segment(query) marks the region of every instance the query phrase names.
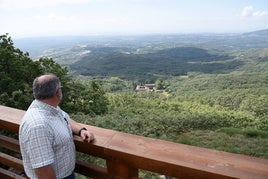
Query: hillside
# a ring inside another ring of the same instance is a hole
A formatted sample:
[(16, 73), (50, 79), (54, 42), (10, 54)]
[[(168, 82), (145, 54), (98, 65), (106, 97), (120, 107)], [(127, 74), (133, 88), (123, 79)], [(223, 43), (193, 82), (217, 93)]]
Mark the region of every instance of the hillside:
[(49, 37), (25, 39), (15, 39), (15, 45), (30, 53), (34, 60), (43, 57), (50, 57), (62, 65), (67, 66), (71, 71), (81, 75), (106, 77), (115, 76), (126, 79), (144, 81), (153, 81), (157, 78), (171, 75), (173, 76), (184, 75), (190, 72), (207, 73), (211, 74), (220, 73), (228, 73), (239, 69), (249, 71), (262, 69), (266, 69), (265, 62), (267, 57), (261, 57), (261, 61), (250, 54), (258, 55), (258, 49), (264, 49), (268, 47), (268, 29), (263, 30), (238, 34), (163, 34), (128, 36), (92, 36), (80, 37), (76, 36), (68, 37)]
[[(100, 41), (96, 40), (89, 43), (70, 46), (47, 49), (46, 54), (62, 64), (67, 65), (75, 82), (67, 85), (63, 88), (65, 98), (72, 101), (65, 106), (61, 106), (65, 111), (73, 112), (72, 117), (83, 123), (139, 135), (204, 147), (267, 158), (267, 137), (268, 123), (267, 119), (268, 111), (267, 85), (268, 81), (268, 47), (266, 38), (261, 31), (261, 36), (249, 34), (239, 34), (232, 38), (231, 35), (187, 35), (147, 36), (132, 38), (117, 38)], [(16, 93), (11, 92), (9, 97), (3, 93), (2, 103), (6, 104), (7, 100), (18, 103), (17, 98), (25, 107), (24, 92), (30, 97), (30, 90), (23, 90), (22, 87), (29, 87), (30, 85), (16, 85), (14, 79), (12, 83), (11, 91), (17, 89)], [(136, 81), (159, 84), (164, 88), (154, 93), (134, 92)], [(91, 112), (92, 109), (101, 109), (104, 105), (94, 105), (104, 100), (96, 100), (95, 96), (99, 96), (100, 92), (107, 97), (107, 113), (100, 115)], [(91, 89), (91, 83), (96, 85), (98, 80), (104, 90)], [(99, 78), (95, 76), (88, 77), (79, 75), (82, 71), (86, 75), (96, 75), (107, 78)], [(250, 42), (250, 47), (240, 42), (240, 38)], [(188, 76), (177, 76), (186, 73)], [(16, 71), (16, 79), (20, 76)], [(249, 36), (255, 37), (249, 40)], [(20, 63), (14, 63), (20, 67)], [(227, 131), (224, 135), (221, 131)], [(30, 67), (21, 70), (34, 68)], [(227, 46), (228, 37), (230, 39)], [(85, 114), (81, 110), (86, 110)], [(71, 90), (68, 94), (67, 90)]]
[(156, 78), (157, 75), (171, 75), (175, 76), (180, 75), (184, 75), (192, 71), (207, 73), (220, 73), (232, 70), (236, 68), (237, 66), (242, 65), (242, 62), (232, 60), (231, 61), (232, 57), (225, 55), (221, 55), (211, 54), (206, 50), (200, 48), (190, 47), (179, 47), (175, 48), (170, 48), (146, 54), (121, 53), (113, 51), (105, 54), (100, 55), (98, 52), (97, 56), (94, 51), (81, 59), (80, 61), (76, 62), (70, 66), (72, 70), (79, 71), (81, 75), (94, 76), (117, 76), (128, 79), (143, 78), (145, 77), (149, 79)]
[(265, 36), (268, 37), (268, 29), (264, 29), (264, 30), (255, 31), (246, 33), (244, 33), (244, 35), (253, 36), (263, 36), (261, 37)]

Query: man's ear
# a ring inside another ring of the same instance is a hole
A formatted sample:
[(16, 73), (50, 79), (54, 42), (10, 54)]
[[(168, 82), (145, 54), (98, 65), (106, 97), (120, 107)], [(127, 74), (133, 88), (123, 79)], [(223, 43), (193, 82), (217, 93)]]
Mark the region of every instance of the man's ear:
[(56, 96), (58, 96), (58, 98), (61, 94), (59, 93), (61, 93), (60, 89), (61, 91), (60, 87), (56, 92)]

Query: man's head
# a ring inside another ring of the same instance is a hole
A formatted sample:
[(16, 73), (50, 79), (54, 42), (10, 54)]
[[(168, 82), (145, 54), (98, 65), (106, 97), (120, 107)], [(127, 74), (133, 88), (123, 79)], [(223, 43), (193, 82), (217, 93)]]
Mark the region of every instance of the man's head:
[[(36, 99), (43, 100), (52, 98), (56, 96), (59, 91), (61, 87), (61, 84), (59, 78), (53, 74), (46, 74), (36, 78), (33, 83), (33, 94), (35, 98)], [(60, 90), (60, 92), (60, 99), (62, 95)]]

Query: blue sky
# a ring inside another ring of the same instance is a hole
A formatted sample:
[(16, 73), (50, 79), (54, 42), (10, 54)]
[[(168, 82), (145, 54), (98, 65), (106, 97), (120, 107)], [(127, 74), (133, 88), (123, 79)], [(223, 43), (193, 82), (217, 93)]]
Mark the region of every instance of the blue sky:
[(268, 0), (0, 0), (0, 34), (9, 33), (10, 36), (15, 37), (51, 36), (58, 35), (80, 35), (103, 34), (144, 34), (159, 33), (163, 34), (172, 33), (222, 33), (231, 32), (235, 33), (246, 32), (263, 29), (268, 29)]

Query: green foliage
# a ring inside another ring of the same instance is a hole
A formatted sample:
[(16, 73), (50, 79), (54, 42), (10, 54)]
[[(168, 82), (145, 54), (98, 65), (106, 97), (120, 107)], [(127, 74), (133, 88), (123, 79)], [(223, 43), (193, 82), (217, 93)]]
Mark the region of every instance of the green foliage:
[(248, 95), (242, 102), (240, 108), (245, 111), (249, 111), (253, 112), (256, 116), (268, 116), (268, 100), (267, 95), (262, 95), (258, 96), (254, 95)]
[(41, 58), (37, 61), (30, 60), (28, 53), (24, 53), (15, 47), (11, 39), (8, 35), (1, 35), (0, 40), (0, 104), (21, 109), (27, 109), (33, 99), (32, 94), (32, 81), (38, 76), (45, 73), (52, 73), (59, 77), (62, 84), (62, 88), (64, 96), (62, 103), (62, 108), (69, 112), (80, 112), (88, 114), (102, 114), (108, 111), (108, 102), (105, 96), (105, 93), (100, 84), (95, 81), (91, 81), (89, 85), (84, 85), (80, 83), (72, 81), (67, 75), (68, 72), (67, 67), (62, 67), (51, 58)]
[[(1, 39), (0, 67), (1, 71), (0, 88), (0, 103), (9, 106), (25, 109), (32, 99), (31, 94), (31, 83), (36, 76), (45, 72), (53, 73), (60, 77), (64, 97), (61, 106), (66, 111), (72, 113), (74, 118), (80, 122), (134, 134), (194, 145), (206, 146), (212, 148), (257, 156), (267, 156), (267, 145), (265, 152), (257, 142), (265, 142), (268, 129), (268, 100), (268, 64), (267, 60), (268, 54), (268, 49), (256, 49), (244, 52), (238, 52), (231, 55), (213, 55), (208, 51), (197, 48), (180, 48), (163, 50), (161, 56), (159, 51), (151, 54), (132, 54), (120, 53), (112, 48), (96, 49), (102, 51), (100, 56), (92, 50), (93, 55), (76, 64), (86, 69), (85, 73), (93, 75), (101, 73), (105, 78), (88, 77), (85, 81), (80, 76), (74, 81), (68, 75), (67, 68), (61, 66), (50, 58), (42, 58), (38, 61), (32, 61), (26, 53), (14, 48), (10, 37), (3, 35)], [(135, 86), (138, 82), (145, 83), (155, 83), (158, 88), (164, 91), (152, 92), (134, 92)], [(199, 136), (195, 131), (216, 131), (220, 129), (226, 133), (211, 133)], [(235, 145), (240, 142), (249, 148), (243, 149)], [(183, 62), (182, 59), (175, 59), (179, 56), (183, 57), (188, 63)], [(182, 65), (172, 71), (172, 67), (179, 64)], [(228, 70), (233, 71), (225, 74), (218, 73)], [(160, 63), (151, 63), (154, 58)], [(245, 141), (249, 139), (255, 141), (251, 143)], [(183, 50), (190, 52), (192, 54), (185, 54)], [(205, 74), (200, 72), (214, 73), (218, 74)], [(104, 57), (104, 61), (97, 61)], [(124, 80), (126, 78), (136, 81)], [(209, 139), (214, 140), (208, 144)], [(131, 64), (131, 70), (127, 66)], [(91, 63), (89, 67), (86, 62)], [(160, 71), (155, 70), (161, 67)], [(235, 72), (234, 69), (239, 65)]]
[(215, 130), (224, 127), (240, 127), (245, 128), (262, 126), (260, 125), (261, 120), (248, 113), (236, 111), (228, 110), (219, 107), (217, 108), (208, 106), (203, 104), (176, 100), (161, 96), (162, 94), (155, 93), (131, 94), (124, 93), (122, 94), (113, 94), (109, 95), (109, 115), (98, 117), (98, 120), (94, 120), (92, 124), (102, 127), (106, 127), (129, 133), (153, 137), (160, 137), (164, 134), (167, 135), (174, 135), (181, 132), (199, 129), (208, 130)]
[(157, 79), (159, 75), (163, 76), (170, 75), (172, 76), (185, 75), (189, 72), (196, 71), (194, 72), (215, 73), (229, 71), (243, 64), (243, 62), (236, 60), (230, 60), (231, 56), (211, 54), (208, 51), (201, 48), (191, 47), (177, 47), (175, 48), (169, 48), (150, 53), (145, 54), (123, 53), (113, 50), (102, 53), (97, 53), (97, 49), (88, 49), (92, 51), (89, 55), (84, 57), (80, 60), (70, 65), (71, 69), (76, 71), (80, 74), (88, 76), (99, 76), (106, 77), (117, 76), (124, 79), (135, 80), (142, 82), (147, 81), (151, 83)]
[(255, 137), (268, 138), (268, 131), (257, 130), (257, 129), (252, 128), (248, 128), (242, 129), (230, 127), (228, 128), (229, 127), (226, 127), (222, 128), (216, 131), (221, 132), (222, 132), (232, 136), (235, 135), (239, 135), (237, 134), (243, 135), (247, 137)]
[(51, 58), (40, 58), (39, 61), (40, 64), (43, 69), (44, 69), (45, 73), (52, 73), (54, 74), (61, 79), (61, 82), (63, 79), (65, 83), (64, 77), (65, 79), (68, 72), (67, 67), (63, 67), (56, 62)]
[(120, 92), (124, 91), (128, 91), (129, 92), (134, 90), (136, 86), (135, 86), (134, 82), (125, 80), (120, 79), (122, 78), (116, 77), (111, 77), (107, 79), (102, 79), (103, 85), (103, 87), (106, 92), (110, 92), (111, 93), (120, 91)]
[[(268, 157), (262, 142), (267, 142), (266, 137), (268, 128), (267, 107), (267, 103), (268, 87), (266, 82), (267, 78), (267, 73), (260, 73), (242, 74), (238, 73), (230, 74), (211, 75), (197, 74), (191, 74), (187, 77), (175, 77), (162, 80), (168, 86), (165, 91), (156, 93), (152, 92), (119, 92), (107, 94), (109, 102), (109, 112), (105, 115), (92, 117), (81, 115), (75, 115), (74, 118), (89, 124), (134, 134), (193, 145), (203, 146), (215, 149), (261, 157)], [(196, 136), (194, 130), (212, 131), (207, 139), (206, 135)], [(213, 131), (228, 129), (225, 135), (213, 132)], [(224, 138), (219, 140), (220, 136)], [(241, 145), (235, 144), (241, 142)]]
[(243, 134), (249, 137), (259, 137), (268, 138), (268, 132), (266, 131), (262, 131), (251, 128), (247, 129), (245, 129), (243, 130)]
[(236, 128), (232, 127), (226, 127), (222, 128), (216, 131), (221, 132), (222, 132), (227, 134), (231, 136), (239, 134), (242, 134), (241, 129)]
[(94, 80), (90, 80), (89, 84), (83, 84), (79, 82), (75, 82), (73, 81), (67, 85), (68, 89), (69, 90), (65, 89), (66, 93), (64, 93), (64, 103), (61, 104), (62, 108), (69, 112), (70, 113), (77, 113), (81, 112), (87, 114), (94, 115), (98, 115), (106, 113), (108, 110), (108, 101), (105, 95), (105, 93), (100, 83)]
[(239, 134), (239, 132), (236, 134), (232, 134), (237, 132), (238, 131), (243, 131), (240, 129), (229, 128), (227, 134), (224, 132), (204, 131), (198, 130), (185, 133), (181, 133), (180, 135), (176, 137), (176, 141), (181, 143), (208, 148), (224, 151), (228, 152), (241, 154), (264, 158), (268, 159), (268, 150), (267, 152), (268, 144), (268, 138), (266, 137), (249, 137), (243, 134)]
[(32, 99), (31, 90), (32, 82), (36, 76), (40, 75), (44, 72), (39, 63), (30, 59), (28, 53), (24, 53), (19, 49), (18, 49), (13, 46), (13, 42), (10, 37), (6, 34), (0, 36), (0, 77), (1, 75), (0, 82), (0, 96), (1, 94), (0, 102), (1, 104), (13, 107), (21, 108), (25, 110), (30, 103)]
[(166, 87), (165, 81), (162, 79), (158, 79), (158, 81), (157, 79), (155, 83), (156, 89), (161, 90), (165, 89)]

